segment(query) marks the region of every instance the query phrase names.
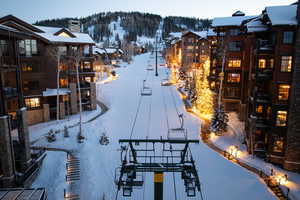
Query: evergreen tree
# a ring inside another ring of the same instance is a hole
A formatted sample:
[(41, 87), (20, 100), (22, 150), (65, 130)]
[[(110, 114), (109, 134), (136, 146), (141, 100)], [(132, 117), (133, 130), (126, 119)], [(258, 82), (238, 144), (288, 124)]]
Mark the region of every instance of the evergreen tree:
[(223, 134), (222, 133), (227, 131), (228, 125), (228, 116), (225, 112), (224, 110), (224, 106), (222, 104), (220, 108), (221, 109), (217, 108), (215, 110), (214, 115), (211, 121), (210, 127), (210, 131), (214, 132), (219, 135)]

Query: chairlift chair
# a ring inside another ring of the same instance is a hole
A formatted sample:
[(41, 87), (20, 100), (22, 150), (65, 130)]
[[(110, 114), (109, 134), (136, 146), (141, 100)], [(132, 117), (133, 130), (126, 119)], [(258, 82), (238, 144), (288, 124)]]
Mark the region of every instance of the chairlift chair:
[(152, 94), (152, 89), (151, 88), (146, 86), (145, 83), (146, 80), (144, 80), (143, 83), (143, 88), (141, 90), (141, 95), (144, 96), (151, 96)]

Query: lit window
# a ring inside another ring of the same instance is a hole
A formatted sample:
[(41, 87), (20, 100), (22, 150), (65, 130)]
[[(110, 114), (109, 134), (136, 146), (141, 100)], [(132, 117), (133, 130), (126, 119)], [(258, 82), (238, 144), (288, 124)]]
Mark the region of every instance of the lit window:
[(281, 72), (291, 72), (292, 66), (292, 56), (282, 56), (281, 59)]
[(67, 87), (68, 85), (68, 80), (66, 79), (60, 79), (60, 87)]
[(283, 141), (283, 137), (277, 137), (275, 138), (274, 139), (273, 148), (273, 152), (283, 152), (283, 143), (284, 145)]
[(292, 44), (293, 42), (294, 32), (290, 31), (286, 31), (288, 32), (283, 32), (283, 44)]
[(228, 62), (228, 67), (236, 68), (240, 68), (241, 66), (241, 60), (239, 59), (230, 59)]
[(39, 108), (40, 106), (40, 99), (38, 98), (27, 98), (29, 99), (25, 99), (25, 103), (28, 108)]
[(288, 100), (289, 96), (289, 93), (290, 85), (286, 84), (282, 84), (278, 85), (278, 100), (280, 100), (284, 101)]
[(269, 62), (269, 68), (273, 68), (274, 66), (274, 59), (270, 59)]
[(85, 81), (90, 82), (91, 82), (92, 78), (91, 80), (91, 77), (85, 77)]
[(287, 111), (277, 111), (277, 113), (276, 126), (278, 126), (282, 127), (287, 125)]
[(262, 105), (258, 105), (256, 108), (256, 112), (258, 113), (262, 113), (263, 111), (263, 106)]
[(259, 59), (259, 62), (258, 66), (261, 70), (262, 69), (266, 68), (266, 59)]
[(240, 74), (238, 73), (228, 73), (227, 78), (227, 82), (232, 83), (239, 83), (240, 81)]
[(70, 35), (65, 32), (61, 32), (58, 36), (66, 37), (70, 37)]
[(22, 71), (25, 72), (31, 72), (33, 70), (32, 66), (24, 64), (23, 66), (22, 64)]

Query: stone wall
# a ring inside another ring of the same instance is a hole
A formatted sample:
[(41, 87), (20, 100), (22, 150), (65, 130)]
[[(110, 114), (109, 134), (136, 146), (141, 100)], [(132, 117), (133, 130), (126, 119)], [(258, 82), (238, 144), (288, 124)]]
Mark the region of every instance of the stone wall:
[(28, 110), (27, 113), (27, 121), (28, 125), (31, 125), (39, 123), (44, 122), (44, 111), (43, 109), (40, 109), (36, 110)]
[(2, 116), (4, 117), (0, 117), (0, 154), (1, 166), (0, 166), (3, 172), (4, 178), (5, 180), (2, 182), (0, 178), (0, 184), (4, 187), (10, 187), (14, 180), (14, 173), (15, 169), (14, 164), (14, 157), (12, 151), (12, 145), (10, 135), (10, 130), (8, 120), (8, 116)]

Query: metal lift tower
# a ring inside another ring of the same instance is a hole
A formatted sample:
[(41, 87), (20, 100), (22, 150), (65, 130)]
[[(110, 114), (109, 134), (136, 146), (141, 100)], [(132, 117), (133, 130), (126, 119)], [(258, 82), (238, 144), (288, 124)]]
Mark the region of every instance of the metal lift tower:
[(200, 183), (194, 160), (189, 149), (189, 143), (199, 143), (199, 140), (182, 140), (178, 139), (172, 140), (160, 138), (162, 139), (129, 139), (119, 140), (119, 142), (122, 146), (121, 158), (122, 162), (120, 167), (116, 169), (116, 173), (115, 180), (118, 190), (123, 190), (123, 196), (128, 197), (132, 196), (133, 188), (143, 187), (144, 182), (143, 177), (144, 179), (143, 173), (148, 172), (154, 172), (154, 200), (163, 200), (163, 174), (166, 172), (181, 173), (181, 177), (184, 182), (186, 192), (188, 197), (196, 197), (196, 190), (201, 193)]

